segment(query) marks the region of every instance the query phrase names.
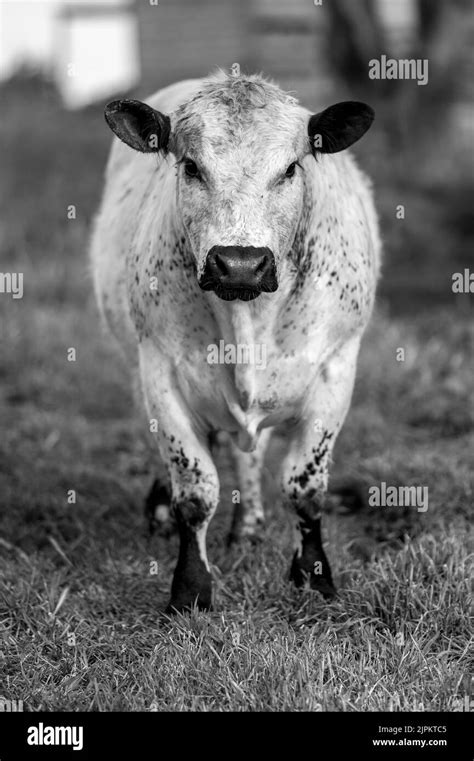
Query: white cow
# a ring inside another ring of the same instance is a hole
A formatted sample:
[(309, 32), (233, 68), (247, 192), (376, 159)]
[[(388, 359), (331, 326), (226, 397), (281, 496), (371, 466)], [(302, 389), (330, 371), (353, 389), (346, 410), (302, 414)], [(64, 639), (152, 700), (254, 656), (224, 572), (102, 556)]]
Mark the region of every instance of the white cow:
[(159, 91), (145, 103), (131, 100), (114, 101), (105, 108), (106, 121), (119, 139), (114, 142), (107, 168), (104, 196), (93, 234), (91, 254), (96, 292), (101, 311), (124, 352), (131, 370), (138, 369), (148, 418), (157, 421), (156, 444), (168, 474), (171, 499), (180, 535), (180, 553), (174, 576), (169, 610), (210, 606), (212, 587), (206, 548), (206, 532), (219, 500), (219, 482), (209, 442), (214, 432), (227, 431), (234, 442), (242, 503), (241, 534), (255, 534), (263, 519), (259, 474), (270, 429), (286, 433), (287, 453), (282, 466), (282, 497), (295, 511), (300, 532), (291, 568), (291, 577), (299, 586), (309, 579), (310, 586), (328, 596), (334, 593), (330, 569), (321, 544), (320, 513), (327, 484), (330, 455), (350, 404), (360, 340), (372, 310), (379, 265), (379, 234), (370, 185), (345, 149), (367, 132), (374, 115), (366, 104), (345, 101), (313, 115), (280, 88), (260, 77), (220, 74), (204, 80), (188, 80)]

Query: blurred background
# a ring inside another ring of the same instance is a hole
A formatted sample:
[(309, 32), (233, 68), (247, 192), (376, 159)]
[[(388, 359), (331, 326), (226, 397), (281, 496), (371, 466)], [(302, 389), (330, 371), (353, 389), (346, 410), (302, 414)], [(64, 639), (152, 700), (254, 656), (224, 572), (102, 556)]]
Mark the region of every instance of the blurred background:
[[(444, 634), (459, 633), (458, 653), (467, 652), (459, 611), (467, 600), (462, 587), (466, 524), (472, 516), (474, 435), (472, 294), (453, 292), (453, 274), (473, 271), (474, 129), (474, 4), (469, 0), (263, 0), (12, 1), (0, 0), (0, 273), (23, 273), (23, 299), (0, 291), (0, 552), (10, 630), (4, 670), (12, 696), (46, 708), (133, 707), (135, 685), (108, 699), (118, 661), (111, 656), (105, 676), (98, 667), (109, 662), (100, 650), (103, 633), (125, 623), (145, 630), (166, 600), (177, 550), (175, 538), (157, 546), (144, 538), (143, 500), (155, 476), (155, 462), (133, 408), (127, 372), (100, 323), (93, 295), (87, 254), (91, 223), (101, 197), (104, 168), (112, 137), (103, 117), (104, 103), (120, 95), (143, 98), (165, 85), (239, 63), (243, 72), (263, 71), (314, 111), (344, 99), (362, 99), (374, 107), (377, 119), (370, 131), (353, 150), (373, 181), (385, 252), (375, 314), (362, 347), (353, 404), (334, 453), (333, 477), (353, 477), (363, 486), (380, 483), (429, 486), (429, 512), (395, 508), (327, 516), (328, 552), (337, 582), (370, 600), (381, 590), (367, 621), (391, 627), (407, 622), (425, 621), (432, 666), (421, 665), (413, 671), (422, 710), (445, 710), (456, 694), (466, 666), (453, 664)], [(257, 554), (248, 582), (240, 571), (227, 584), (242, 585), (267, 607), (268, 594), (287, 600), (275, 580), (284, 577), (291, 535), (278, 492), (278, 456), (282, 441), (275, 441), (264, 472), (270, 537)], [(236, 480), (225, 452), (220, 463), (222, 505), (210, 527), (210, 562), (219, 562)], [(412, 79), (370, 79), (369, 61), (382, 58), (428, 60), (428, 81), (423, 86)], [(52, 634), (56, 601), (65, 587), (70, 590), (61, 612), (85, 643), (84, 671), (75, 676), (74, 649)], [(364, 710), (388, 709), (384, 685), (377, 676)], [(384, 587), (380, 565), (363, 566), (380, 551), (397, 576)], [(402, 547), (407, 537), (422, 542), (407, 570)], [(417, 604), (422, 592), (406, 592), (414, 573), (418, 590), (427, 590), (426, 610)], [(442, 635), (434, 646), (432, 611), (439, 611)], [(401, 660), (393, 655), (395, 694), (399, 689)], [(137, 683), (148, 684), (138, 660), (132, 670)], [(149, 576), (149, 561), (159, 557), (159, 576)], [(438, 665), (447, 661), (446, 672), (436, 677)], [(322, 611), (322, 631), (327, 631), (326, 612)], [(120, 636), (131, 652), (126, 629)]]

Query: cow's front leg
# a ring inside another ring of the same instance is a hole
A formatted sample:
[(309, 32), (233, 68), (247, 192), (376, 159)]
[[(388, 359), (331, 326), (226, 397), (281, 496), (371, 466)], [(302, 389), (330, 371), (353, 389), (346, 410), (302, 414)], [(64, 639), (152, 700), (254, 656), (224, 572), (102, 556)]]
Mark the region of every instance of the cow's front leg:
[(182, 398), (172, 371), (153, 351), (142, 347), (140, 360), (142, 381), (148, 412), (152, 421), (156, 420), (156, 437), (160, 455), (168, 469), (171, 488), (171, 502), (175, 515), (179, 533), (180, 544), (178, 561), (173, 578), (168, 612), (179, 611), (192, 607), (195, 603), (201, 609), (210, 609), (212, 601), (212, 580), (206, 550), (206, 537), (208, 526), (217, 506), (219, 491), (218, 476), (209, 448), (207, 435), (199, 431), (192, 414)]
[(310, 588), (320, 591), (325, 597), (332, 597), (335, 593), (330, 567), (322, 545), (321, 528), (321, 521), (328, 478), (328, 464), (336, 432), (325, 427), (321, 435), (317, 437), (308, 429), (299, 432), (292, 441), (291, 450), (283, 466), (283, 490), (287, 502), (296, 514), (296, 521), (293, 558), (290, 570), (290, 577), (296, 586), (302, 586), (308, 580)]
[(320, 591), (325, 597), (332, 597), (335, 593), (330, 567), (323, 548), (321, 533), (321, 516), (328, 484), (328, 472), (331, 455), (336, 439), (349, 407), (353, 387), (359, 342), (354, 341), (339, 355), (324, 365), (307, 403), (304, 418), (292, 429), (289, 439), (289, 451), (283, 463), (282, 475), (284, 496), (296, 514), (295, 550), (289, 576), (298, 587), (309, 581), (310, 588)]

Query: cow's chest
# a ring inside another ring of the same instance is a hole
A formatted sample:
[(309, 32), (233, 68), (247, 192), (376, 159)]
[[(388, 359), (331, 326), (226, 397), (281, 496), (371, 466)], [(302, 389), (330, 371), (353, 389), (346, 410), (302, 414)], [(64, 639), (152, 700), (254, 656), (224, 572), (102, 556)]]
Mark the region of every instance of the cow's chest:
[(237, 434), (244, 449), (252, 449), (258, 428), (278, 425), (287, 421), (298, 420), (305, 414), (305, 406), (310, 390), (322, 368), (316, 354), (301, 350), (284, 351), (272, 346), (257, 343), (251, 346), (227, 343), (223, 339), (216, 343), (211, 343), (197, 351), (181, 354), (175, 370), (178, 385), (187, 403), (188, 408), (198, 423), (209, 429), (222, 430)]

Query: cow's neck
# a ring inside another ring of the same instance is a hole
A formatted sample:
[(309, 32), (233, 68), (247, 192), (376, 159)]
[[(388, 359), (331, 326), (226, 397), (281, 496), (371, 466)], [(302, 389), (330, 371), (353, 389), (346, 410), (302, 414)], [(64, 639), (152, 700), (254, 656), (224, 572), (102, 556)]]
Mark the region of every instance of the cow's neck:
[(224, 343), (226, 350), (229, 346), (237, 352), (244, 351), (249, 351), (253, 361), (237, 361), (233, 366), (233, 387), (226, 387), (223, 391), (229, 410), (239, 424), (240, 430), (238, 437), (239, 446), (244, 451), (251, 451), (254, 447), (258, 435), (257, 431), (260, 418), (250, 412), (258, 395), (257, 373), (260, 372), (255, 361), (260, 345), (266, 346), (265, 338), (260, 334), (256, 334), (260, 324), (256, 319), (256, 302), (231, 301), (214, 303), (214, 312), (218, 326), (218, 331)]
[[(256, 340), (255, 333), (255, 327), (251, 312), (248, 303), (238, 301), (233, 306), (231, 313), (231, 324), (236, 346), (240, 346), (255, 347)], [(255, 376), (256, 368), (252, 362), (247, 364), (236, 364), (234, 376), (237, 393), (242, 407), (246, 409), (251, 405), (255, 398), (256, 388), (256, 380)]]
[[(243, 350), (250, 350), (251, 353), (255, 352), (256, 341), (258, 340), (255, 318), (255, 305), (251, 306), (252, 302), (245, 302), (238, 300), (227, 302), (219, 300), (213, 295), (213, 310), (218, 328), (219, 337), (223, 340), (226, 347), (234, 347), (235, 351)], [(245, 411), (251, 406), (255, 398), (256, 388), (256, 366), (253, 362), (243, 363), (237, 362), (234, 367), (234, 378), (236, 397), (241, 408)]]

